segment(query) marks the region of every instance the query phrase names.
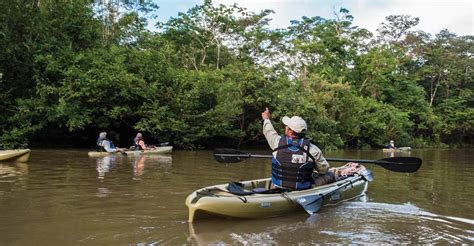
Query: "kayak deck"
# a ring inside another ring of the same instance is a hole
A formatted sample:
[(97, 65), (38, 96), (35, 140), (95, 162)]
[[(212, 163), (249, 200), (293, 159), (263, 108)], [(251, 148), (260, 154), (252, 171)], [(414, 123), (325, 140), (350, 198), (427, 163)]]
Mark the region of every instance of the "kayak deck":
[[(165, 154), (172, 153), (173, 146), (162, 146), (162, 147), (158, 147), (154, 149), (146, 150), (133, 150), (125, 151), (126, 154), (129, 155), (133, 156), (146, 155)], [(122, 153), (114, 152), (108, 152), (90, 151), (92, 152), (88, 152), (88, 156), (91, 157), (104, 157), (110, 155), (118, 154), (120, 155)]]
[[(303, 207), (297, 203), (296, 199), (310, 195), (323, 195), (323, 199), (322, 206), (333, 205), (343, 201), (355, 198), (364, 194), (368, 186), (368, 182), (360, 176), (353, 176), (330, 184), (305, 190), (268, 194), (237, 195), (230, 193), (227, 189), (228, 184), (224, 184), (206, 187), (195, 191), (187, 197), (186, 201), (189, 211), (188, 221), (192, 223), (195, 219), (210, 216), (216, 216), (246, 219), (252, 219), (279, 216), (292, 211), (304, 211)], [(258, 188), (269, 189), (271, 185), (271, 178), (242, 182), (246, 191), (251, 191)], [(331, 194), (326, 196), (322, 194)]]
[(0, 161), (4, 161), (21, 162), (27, 162), (29, 159), (30, 154), (31, 150), (29, 149), (18, 149), (14, 150), (0, 150)]

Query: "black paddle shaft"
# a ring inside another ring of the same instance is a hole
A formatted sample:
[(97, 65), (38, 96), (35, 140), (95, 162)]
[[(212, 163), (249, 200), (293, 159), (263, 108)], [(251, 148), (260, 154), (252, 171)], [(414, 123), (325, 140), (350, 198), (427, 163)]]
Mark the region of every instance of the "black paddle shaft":
[[(396, 172), (403, 172), (410, 173), (415, 172), (421, 167), (422, 161), (421, 159), (414, 157), (394, 157), (378, 160), (366, 160), (352, 159), (330, 158), (325, 159), (329, 161), (340, 162), (352, 162), (363, 163), (376, 164), (388, 170)], [(214, 157), (218, 162), (225, 163), (237, 163), (249, 158), (271, 158), (273, 155), (265, 155), (246, 153), (239, 150), (231, 149), (214, 149)]]

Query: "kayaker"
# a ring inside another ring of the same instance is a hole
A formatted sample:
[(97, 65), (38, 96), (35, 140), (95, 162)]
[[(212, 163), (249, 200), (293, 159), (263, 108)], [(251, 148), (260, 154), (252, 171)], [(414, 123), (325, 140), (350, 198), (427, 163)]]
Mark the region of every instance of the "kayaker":
[(138, 150), (142, 150), (153, 149), (156, 147), (154, 146), (147, 146), (144, 141), (142, 133), (137, 133), (136, 137), (134, 138), (134, 142), (133, 149)]
[(115, 146), (109, 139), (106, 138), (107, 134), (106, 132), (102, 132), (99, 134), (99, 138), (97, 140), (97, 145), (100, 149), (100, 151), (110, 152), (111, 153), (116, 152), (120, 152), (124, 153), (125, 152), (121, 149), (116, 147)]
[(390, 140), (389, 144), (386, 145), (387, 148), (392, 149), (396, 149), (397, 148), (394, 143), (394, 140)]
[(290, 118), (286, 116), (281, 119), (285, 126), (285, 134), (280, 136), (275, 130), (270, 120), (270, 112), (268, 108), (261, 114), (263, 121), (263, 133), (270, 147), (273, 151), (272, 166), (272, 185), (279, 188), (294, 190), (301, 190), (311, 188), (313, 183), (313, 172), (315, 169), (320, 176), (328, 176), (326, 182), (330, 182), (334, 181), (334, 172), (328, 172), (330, 166), (324, 157), (320, 149), (315, 145), (310, 142), (310, 139), (305, 137), (305, 132), (307, 129), (307, 123), (299, 116), (294, 116)]
[(145, 141), (144, 143), (143, 137), (141, 133), (137, 133), (136, 137), (134, 139), (134, 148), (140, 150), (145, 150), (146, 148)]

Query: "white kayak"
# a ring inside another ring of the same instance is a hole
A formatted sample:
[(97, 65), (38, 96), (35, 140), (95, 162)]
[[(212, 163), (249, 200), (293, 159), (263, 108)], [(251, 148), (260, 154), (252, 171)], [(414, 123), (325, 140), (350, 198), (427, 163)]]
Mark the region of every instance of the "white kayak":
[(400, 152), (411, 151), (411, 147), (398, 147), (396, 148), (385, 148), (384, 147), (383, 152)]
[(23, 162), (27, 162), (29, 158), (31, 150), (29, 149), (17, 149), (15, 150), (0, 150), (0, 161), (8, 161)]
[[(153, 149), (147, 150), (127, 150), (124, 152), (128, 155), (133, 156), (146, 155), (167, 154), (172, 153), (173, 146), (163, 146), (161, 147), (157, 147)], [(110, 155), (121, 155), (121, 153), (117, 152), (108, 152), (90, 151), (92, 152), (88, 152), (88, 156), (91, 157), (104, 157)]]

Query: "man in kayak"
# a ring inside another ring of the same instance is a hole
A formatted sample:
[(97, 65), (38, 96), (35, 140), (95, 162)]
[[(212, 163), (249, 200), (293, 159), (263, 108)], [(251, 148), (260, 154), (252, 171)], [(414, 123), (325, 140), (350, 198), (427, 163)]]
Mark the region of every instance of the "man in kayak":
[(390, 140), (390, 143), (385, 146), (389, 149), (395, 149), (398, 147), (395, 147), (394, 140)]
[(313, 178), (313, 170), (317, 171), (317, 176), (324, 177), (324, 181), (317, 178), (319, 185), (335, 181), (334, 172), (328, 172), (330, 166), (322, 154), (321, 150), (315, 145), (310, 142), (310, 139), (304, 137), (307, 129), (307, 123), (299, 116), (294, 116), (290, 118), (286, 116), (281, 119), (285, 126), (285, 134), (280, 136), (275, 130), (270, 120), (270, 113), (267, 107), (262, 113), (263, 125), (263, 133), (270, 147), (273, 151), (272, 166), (272, 185), (281, 189), (301, 190), (311, 188), (315, 181)]
[(97, 145), (100, 149), (101, 151), (105, 151), (111, 153), (116, 152), (125, 153), (122, 149), (115, 147), (115, 145), (110, 140), (106, 138), (107, 133), (106, 132), (102, 132), (99, 134), (99, 138), (97, 140)]

